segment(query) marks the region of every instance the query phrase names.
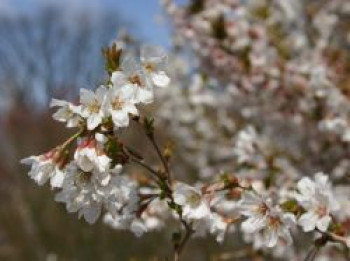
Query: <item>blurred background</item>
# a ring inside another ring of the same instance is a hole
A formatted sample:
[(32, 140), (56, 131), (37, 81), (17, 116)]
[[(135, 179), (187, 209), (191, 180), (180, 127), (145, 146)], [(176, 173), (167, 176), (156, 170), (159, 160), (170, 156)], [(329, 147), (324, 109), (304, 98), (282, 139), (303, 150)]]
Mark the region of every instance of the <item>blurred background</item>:
[[(267, 5), (273, 1), (253, 0), (241, 0), (245, 4), (255, 2), (259, 7), (248, 7), (256, 21), (246, 26), (244, 16), (234, 18), (247, 30), (229, 31), (232, 21), (223, 19), (222, 15), (210, 19), (201, 13), (203, 0), (176, 0), (180, 5), (190, 2), (187, 11), (176, 13), (170, 4), (166, 14), (157, 0), (0, 0), (0, 260), (40, 260), (50, 261), (73, 260), (168, 260), (172, 249), (170, 229), (145, 235), (139, 239), (129, 232), (114, 230), (100, 222), (92, 226), (65, 210), (65, 205), (54, 203), (54, 195), (48, 186), (38, 187), (27, 175), (29, 169), (19, 163), (21, 158), (46, 152), (69, 137), (69, 129), (52, 119), (49, 104), (52, 97), (77, 102), (80, 88), (94, 89), (106, 79), (101, 50), (122, 35), (131, 35), (135, 45), (144, 43), (160, 45), (174, 54), (185, 54), (186, 62), (171, 53), (169, 61), (172, 68), (172, 86), (159, 94), (161, 98), (155, 108), (161, 127), (161, 142), (168, 139), (178, 141), (175, 171), (181, 177), (209, 178), (223, 169), (245, 174), (248, 165), (231, 164), (236, 157), (232, 150), (240, 132), (247, 123), (255, 123), (264, 141), (261, 151), (258, 147), (253, 151), (259, 158), (268, 161), (267, 165), (256, 164), (266, 182), (277, 177), (276, 173), (288, 173), (294, 178), (321, 169), (327, 171), (340, 184), (348, 184), (350, 143), (339, 138), (346, 126), (336, 124), (344, 115), (346, 125), (349, 121), (350, 65), (349, 61), (350, 25), (350, 4), (346, 15), (341, 13), (339, 25), (327, 52), (318, 52), (314, 38), (323, 40), (323, 34), (333, 23), (332, 9), (321, 8), (332, 1), (274, 1), (275, 5)], [(248, 252), (250, 248), (242, 247), (241, 235), (231, 233), (221, 246), (213, 238), (193, 239), (186, 247), (182, 260), (217, 261), (219, 253)], [(285, 11), (291, 11), (296, 2), (306, 9), (294, 10), (305, 14), (305, 22), (296, 15), (292, 20), (285, 19)], [(268, 29), (266, 35), (267, 44), (260, 45), (255, 31), (247, 29), (259, 29), (260, 20), (263, 28)], [(338, 77), (334, 88), (328, 88), (326, 73), (334, 68)], [(248, 40), (232, 52), (223, 43), (233, 48), (231, 40)], [(315, 95), (325, 85), (333, 96), (325, 95), (324, 100)], [(319, 129), (322, 120), (330, 120), (330, 134)], [(131, 140), (147, 151), (134, 133), (130, 133)], [(281, 260), (270, 256), (262, 259), (257, 255), (256, 260)], [(310, 239), (295, 242), (302, 248)], [(283, 77), (275, 82), (274, 72), (280, 73)], [(225, 89), (216, 87), (227, 82), (232, 83)], [(250, 80), (260, 88), (249, 89)], [(311, 41), (292, 42), (305, 37)], [(222, 2), (213, 0), (209, 1), (213, 6)], [(284, 251), (280, 257), (289, 260)], [(274, 70), (265, 74), (265, 68)], [(292, 71), (284, 70), (289, 65)], [(307, 65), (299, 70), (300, 64)], [(349, 0), (339, 0), (334, 2), (345, 2)], [(173, 18), (173, 26), (168, 25)], [(283, 88), (275, 88), (278, 83)]]

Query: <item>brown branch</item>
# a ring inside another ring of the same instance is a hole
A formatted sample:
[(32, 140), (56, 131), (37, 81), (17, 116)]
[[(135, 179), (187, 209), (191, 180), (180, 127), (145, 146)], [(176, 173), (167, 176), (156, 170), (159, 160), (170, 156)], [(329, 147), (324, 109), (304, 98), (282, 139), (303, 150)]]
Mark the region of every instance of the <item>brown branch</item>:
[(178, 245), (175, 245), (174, 254), (174, 261), (178, 261), (180, 260), (180, 256), (184, 248), (191, 236), (194, 232), (194, 231), (190, 225), (184, 220), (180, 216), (181, 220), (181, 224), (184, 226), (185, 230), (185, 235), (181, 241)]
[(147, 165), (147, 164), (140, 160), (129, 154), (131, 157), (131, 159), (130, 160), (135, 163), (146, 169), (146, 170), (152, 174), (152, 178), (153, 176), (157, 181), (157, 183), (162, 180), (161, 177), (160, 177), (158, 172), (151, 167)]
[(159, 158), (162, 163), (164, 169), (166, 173), (169, 184), (171, 184), (172, 180), (171, 173), (169, 167), (168, 161), (166, 160), (157, 143), (155, 140), (153, 135), (147, 135), (157, 154)]

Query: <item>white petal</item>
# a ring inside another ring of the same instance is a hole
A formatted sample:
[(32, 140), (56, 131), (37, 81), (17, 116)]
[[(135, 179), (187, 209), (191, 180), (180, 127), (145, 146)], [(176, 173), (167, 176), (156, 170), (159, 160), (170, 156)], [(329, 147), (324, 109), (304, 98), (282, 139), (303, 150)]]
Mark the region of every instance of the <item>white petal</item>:
[(174, 193), (174, 200), (176, 204), (181, 205), (182, 205), (182, 206), (186, 204), (186, 199), (185, 195), (178, 193)]
[(266, 223), (266, 218), (261, 216), (251, 216), (243, 222), (241, 226), (243, 231), (247, 233), (254, 233), (260, 230)]
[(93, 130), (102, 122), (102, 118), (101, 116), (97, 114), (94, 114), (89, 117), (88, 116), (87, 122), (87, 126), (88, 130)]
[(328, 228), (331, 221), (331, 217), (328, 215), (325, 216), (318, 220), (316, 225), (319, 230), (323, 232), (327, 231)]
[(38, 160), (38, 157), (36, 156), (31, 156), (20, 160), (20, 163), (27, 165), (31, 165), (32, 164)]
[(67, 101), (55, 99), (52, 99), (50, 103), (50, 107), (61, 107), (65, 106), (69, 104)]
[(114, 88), (119, 88), (126, 84), (127, 81), (125, 76), (123, 72), (119, 71), (116, 71), (112, 73), (111, 80), (112, 83)]
[(210, 214), (210, 210), (208, 206), (205, 202), (201, 202), (199, 206), (198, 207), (191, 210), (191, 214), (189, 216), (190, 218), (197, 219), (201, 219), (208, 216)]
[(126, 52), (124, 56), (123, 55), (121, 61), (122, 59), (121, 66), (122, 70), (128, 75), (130, 75), (140, 70), (140, 66), (137, 62), (134, 54), (130, 52)]
[(102, 144), (104, 144), (108, 141), (108, 137), (107, 139), (106, 135), (100, 133), (96, 133), (95, 136), (96, 141)]
[(140, 57), (142, 62), (146, 62), (157, 63), (163, 62), (166, 58), (166, 54), (164, 50), (164, 49), (159, 46), (147, 45), (143, 45), (140, 49)]
[(311, 198), (315, 193), (315, 184), (310, 178), (306, 177), (304, 177), (299, 181), (297, 185), (298, 189), (303, 196), (306, 196)]
[(134, 221), (133, 221), (130, 228), (133, 233), (134, 233), (136, 237), (139, 237), (146, 232), (147, 232), (147, 229), (145, 225), (141, 222), (137, 220), (136, 220)]
[(97, 99), (101, 104), (105, 98), (106, 94), (107, 94), (108, 90), (105, 86), (102, 85), (96, 89), (96, 95)]
[(123, 111), (115, 111), (112, 113), (112, 117), (113, 123), (114, 123), (116, 127), (125, 127), (129, 125), (129, 118), (128, 114)]
[(110, 165), (111, 160), (108, 156), (104, 155), (100, 155), (102, 156), (98, 156), (98, 162), (96, 162), (97, 164), (97, 166), (100, 172), (104, 172), (105, 171), (109, 168), (109, 163)]
[(164, 71), (161, 71), (157, 72), (151, 73), (151, 78), (154, 85), (158, 87), (162, 87), (163, 88), (168, 86), (170, 82), (170, 78), (168, 77)]
[(137, 103), (146, 103), (144, 104), (152, 103), (154, 100), (154, 96), (153, 91), (145, 88), (138, 88), (135, 99)]
[(81, 88), (83, 89), (80, 89), (80, 103), (83, 104), (88, 104), (95, 99), (95, 95), (92, 91), (85, 89)]
[(77, 156), (75, 158), (79, 167), (80, 168), (85, 172), (89, 172), (93, 170), (94, 166), (94, 165), (90, 158), (89, 158), (85, 155), (81, 155), (77, 154)]
[(120, 91), (120, 98), (124, 101), (131, 102), (134, 97), (136, 93), (138, 88), (141, 88), (136, 85), (130, 84), (123, 86), (122, 90), (121, 88)]
[(64, 178), (65, 175), (63, 171), (62, 171), (57, 168), (53, 176), (51, 177), (50, 182), (51, 186), (54, 188), (61, 188), (63, 184)]
[(120, 174), (123, 168), (121, 164), (119, 164), (115, 166), (111, 171), (112, 173), (116, 174)]
[(282, 227), (281, 229), (280, 227), (280, 235), (285, 241), (287, 245), (291, 245), (293, 241), (293, 239), (290, 232), (286, 227)]
[(304, 232), (309, 232), (315, 229), (318, 218), (317, 214), (311, 211), (305, 213), (299, 218), (298, 223), (301, 227), (302, 226)]
[(90, 206), (83, 209), (83, 214), (86, 221), (91, 224), (95, 223), (99, 217), (101, 212), (101, 206), (97, 205), (93, 205), (95, 206)]
[(291, 226), (295, 225), (296, 223), (296, 219), (295, 215), (294, 215), (290, 213), (287, 213), (283, 215), (283, 221), (286, 225), (290, 227)]
[(124, 108), (124, 110), (127, 114), (128, 113), (135, 115), (138, 115), (138, 111), (135, 105), (130, 103), (131, 104), (126, 104)]
[(278, 238), (278, 234), (276, 229), (268, 229), (264, 230), (264, 235), (265, 243), (267, 247), (273, 247), (277, 244)]

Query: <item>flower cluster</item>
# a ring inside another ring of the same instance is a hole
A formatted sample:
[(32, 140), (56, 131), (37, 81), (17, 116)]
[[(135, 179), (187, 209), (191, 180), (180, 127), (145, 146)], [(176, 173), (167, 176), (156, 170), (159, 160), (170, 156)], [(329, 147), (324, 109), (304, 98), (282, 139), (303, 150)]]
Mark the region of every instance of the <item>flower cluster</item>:
[[(105, 210), (115, 218), (121, 218), (126, 223), (135, 218), (141, 201), (136, 181), (123, 172), (122, 159), (112, 158), (118, 147), (118, 141), (113, 139), (113, 135), (120, 128), (127, 127), (131, 118), (139, 114), (136, 105), (140, 103), (149, 103), (153, 101), (154, 93), (154, 87), (166, 87), (170, 80), (165, 71), (166, 56), (164, 51), (158, 47), (148, 46), (142, 47), (139, 62), (132, 53), (121, 54), (121, 50), (114, 44), (110, 52), (118, 52), (121, 57), (112, 57), (116, 65), (107, 84), (100, 86), (94, 91), (84, 89), (80, 90), (80, 104), (73, 104), (69, 102), (53, 99), (51, 106), (59, 108), (52, 117), (58, 121), (66, 123), (67, 127), (75, 127), (81, 129), (78, 133), (70, 138), (63, 144), (42, 155), (29, 157), (21, 161), (26, 164), (31, 165), (30, 177), (39, 185), (44, 185), (49, 179), (52, 188), (60, 189), (56, 196), (56, 201), (65, 203), (68, 212), (78, 212), (79, 216), (83, 216), (87, 222), (94, 223)], [(72, 150), (71, 146), (75, 140), (78, 140), (77, 146)], [(73, 150), (73, 159), (69, 157)]]

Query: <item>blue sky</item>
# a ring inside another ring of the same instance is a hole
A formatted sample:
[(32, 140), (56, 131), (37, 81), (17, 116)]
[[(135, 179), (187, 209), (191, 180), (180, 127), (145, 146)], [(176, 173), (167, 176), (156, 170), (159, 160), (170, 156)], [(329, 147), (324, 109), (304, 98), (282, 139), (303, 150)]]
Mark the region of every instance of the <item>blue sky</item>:
[(156, 21), (158, 20), (162, 10), (158, 0), (0, 0), (0, 14), (10, 14), (14, 15), (19, 12), (35, 12), (40, 5), (50, 3), (61, 5), (65, 7), (81, 9), (82, 8), (90, 8), (93, 10), (96, 8), (105, 8), (118, 10), (118, 11), (125, 19), (130, 21), (134, 24), (134, 28), (128, 29), (138, 37), (150, 43), (162, 45), (166, 47), (170, 45), (170, 31), (164, 23), (160, 24)]
[(142, 35), (148, 40), (156, 44), (161, 44), (165, 46), (170, 45), (170, 37), (169, 30), (164, 23), (162, 24), (157, 23), (157, 18), (161, 13), (161, 7), (157, 0), (131, 0), (127, 1), (119, 0), (114, 0), (114, 2), (119, 3), (118, 7), (122, 10), (123, 14), (126, 14), (125, 18), (132, 17), (134, 18), (132, 19)]

